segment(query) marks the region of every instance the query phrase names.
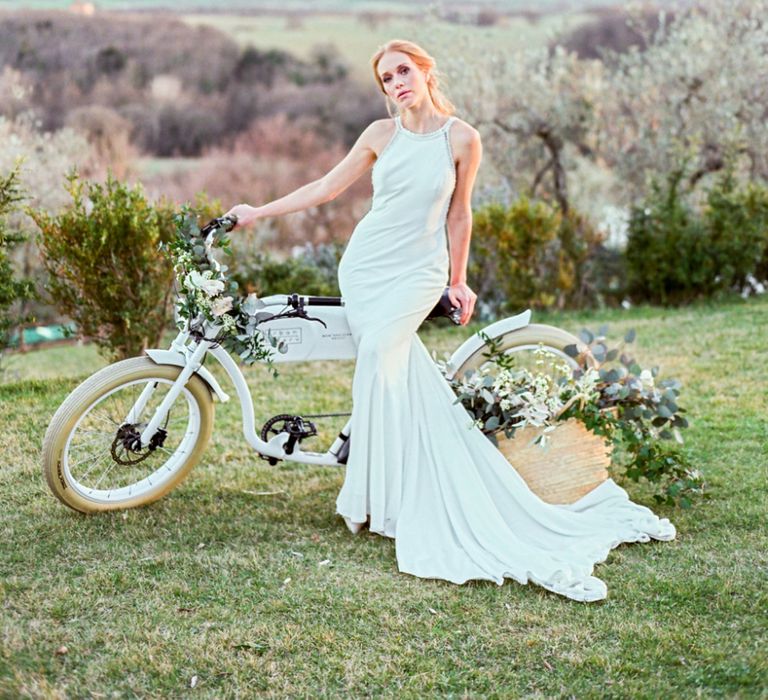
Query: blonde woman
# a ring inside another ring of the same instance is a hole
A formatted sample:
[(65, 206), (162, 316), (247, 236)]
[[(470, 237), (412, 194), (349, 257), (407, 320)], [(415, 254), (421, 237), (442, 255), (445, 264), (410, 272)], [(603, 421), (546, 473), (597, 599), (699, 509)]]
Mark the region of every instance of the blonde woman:
[(352, 334), (358, 349), (354, 379), (350, 450), (344, 482), (335, 505), (353, 534), (368, 525), (371, 531), (395, 539), (398, 570), (418, 576), (462, 583), (474, 579), (492, 580), (501, 585), (505, 578), (534, 583), (575, 600), (592, 601), (606, 597), (606, 584), (592, 575), (593, 567), (621, 542), (673, 539), (675, 526), (628, 499), (626, 492), (609, 479), (570, 507), (549, 505), (538, 498), (478, 428), (467, 429), (468, 417), (415, 332), (448, 285), (450, 300), (461, 309), (462, 325), (472, 317), (476, 296), (465, 281), (472, 222), (471, 195), (483, 151), (478, 130), (454, 115), (454, 107), (441, 91), (434, 59), (420, 45), (397, 39), (380, 47), (372, 58), (373, 73), (393, 118), (376, 120), (365, 129), (346, 157), (325, 176), (259, 208), (241, 204), (230, 210), (244, 227), (259, 219), (302, 210), (334, 199), (372, 167), (373, 197), (371, 209), (355, 227), (338, 269), (339, 281)]

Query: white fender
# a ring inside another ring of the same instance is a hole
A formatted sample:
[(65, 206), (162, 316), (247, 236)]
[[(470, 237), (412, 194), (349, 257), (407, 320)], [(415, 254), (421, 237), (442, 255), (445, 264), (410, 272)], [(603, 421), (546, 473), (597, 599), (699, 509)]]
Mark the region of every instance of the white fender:
[[(183, 354), (170, 350), (154, 349), (150, 349), (145, 352), (156, 364), (163, 365), (174, 365), (182, 367), (186, 366), (186, 358)], [(230, 396), (222, 389), (219, 383), (209, 370), (201, 366), (195, 373), (199, 375), (208, 385), (218, 399), (222, 402), (226, 402), (230, 400)]]
[(520, 314), (502, 319), (487, 326), (477, 333), (473, 335), (454, 351), (449, 360), (446, 367), (448, 379), (452, 379), (460, 366), (472, 355), (484, 346), (484, 342), (479, 334), (482, 333), (493, 339), (497, 338), (509, 332), (523, 328), (529, 325), (532, 311), (527, 310)]

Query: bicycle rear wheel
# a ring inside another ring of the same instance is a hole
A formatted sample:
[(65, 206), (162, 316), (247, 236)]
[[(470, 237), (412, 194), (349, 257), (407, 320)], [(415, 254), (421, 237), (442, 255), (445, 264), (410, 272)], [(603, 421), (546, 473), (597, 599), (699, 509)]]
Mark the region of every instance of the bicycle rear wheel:
[[(541, 349), (545, 350), (558, 362), (564, 362), (574, 370), (578, 364), (564, 349), (570, 345), (576, 345), (581, 351), (585, 348), (584, 344), (575, 336), (559, 328), (541, 324), (532, 324), (524, 328), (508, 332), (497, 339), (498, 350), (508, 355), (513, 355), (516, 366), (539, 372), (544, 371), (540, 363), (540, 357), (537, 353)], [(458, 379), (463, 378), (465, 371), (478, 370), (489, 361), (485, 355), (489, 351), (488, 345), (484, 345), (467, 358), (456, 371), (454, 376)]]
[[(183, 368), (156, 364), (147, 357), (139, 357), (118, 362), (99, 371), (74, 390), (55, 413), (44, 438), (42, 460), (45, 477), (53, 494), (70, 508), (86, 513), (129, 508), (147, 504), (162, 497), (181, 482), (200, 458), (211, 435), (214, 411), (210, 390), (198, 376), (191, 376), (149, 445), (142, 448), (138, 437)], [(136, 410), (140, 396), (150, 394), (139, 415)]]

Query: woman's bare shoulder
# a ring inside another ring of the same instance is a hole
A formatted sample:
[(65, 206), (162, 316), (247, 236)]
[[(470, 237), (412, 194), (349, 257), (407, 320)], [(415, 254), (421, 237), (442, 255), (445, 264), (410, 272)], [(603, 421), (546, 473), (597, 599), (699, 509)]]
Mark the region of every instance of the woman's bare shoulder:
[(396, 125), (395, 124), (395, 118), (381, 118), (383, 119), (378, 119), (371, 122), (368, 128), (377, 131), (386, 133), (394, 130)]
[(362, 135), (368, 147), (378, 155), (388, 142), (393, 134), (396, 127), (395, 120), (391, 118), (376, 119), (367, 126)]
[(457, 117), (456, 116), (454, 123), (451, 127), (450, 131), (452, 140), (456, 138), (457, 142), (468, 145), (476, 141), (480, 141), (480, 135), (477, 129), (465, 121)]
[(477, 129), (465, 121), (457, 117), (451, 126), (449, 134), (452, 150), (454, 151), (457, 161), (477, 150), (481, 144), (480, 135)]

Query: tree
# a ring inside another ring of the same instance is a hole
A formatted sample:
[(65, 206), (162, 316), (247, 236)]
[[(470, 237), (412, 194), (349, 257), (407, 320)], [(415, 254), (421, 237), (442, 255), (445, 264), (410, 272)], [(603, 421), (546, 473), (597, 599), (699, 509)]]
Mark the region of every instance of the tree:
[[(0, 117), (0, 173), (11, 171), (19, 161), (23, 165), (17, 169), (18, 187), (25, 193), (27, 205), (32, 208), (56, 212), (67, 204), (67, 195), (61, 184), (68, 170), (76, 165), (85, 175), (91, 176), (103, 166), (97, 162), (94, 152), (84, 136), (68, 128), (52, 133), (41, 133), (29, 113), (21, 114), (13, 121)], [(33, 236), (27, 235), (25, 240), (8, 251), (12, 263), (23, 277), (32, 279), (39, 287), (44, 277), (38, 248)], [(41, 322), (54, 321), (55, 311), (38, 299), (23, 300), (20, 312), (23, 316), (31, 313)], [(8, 226), (18, 232), (29, 232), (34, 230), (34, 224), (22, 208), (13, 208), (7, 215)], [(2, 92), (3, 79), (0, 75), (0, 92)]]
[(450, 95), (462, 115), (481, 132), (485, 146), (484, 151), (504, 184), (512, 193), (546, 197), (554, 200), (564, 214), (570, 208), (569, 175), (579, 157), (591, 156), (595, 149), (594, 133), (604, 74), (600, 61), (580, 61), (576, 54), (557, 47), (551, 51), (547, 48), (523, 49), (511, 52), (501, 47), (487, 47), (467, 32), (458, 37), (452, 37), (441, 46), (440, 67), (451, 79)]
[(452, 30), (430, 31), (423, 43), (433, 47), (440, 67), (451, 80), (447, 90), (462, 116), (482, 131), (487, 163), (493, 167), (503, 188), (515, 195), (541, 196), (555, 200), (563, 212), (568, 210), (585, 168), (606, 181), (615, 204), (627, 205), (646, 194), (650, 180), (659, 180), (678, 170), (683, 162), (693, 165), (685, 189), (698, 189), (702, 180), (734, 163), (739, 180), (759, 181), (768, 179), (768, 129), (764, 128), (768, 105), (768, 48), (768, 0), (703, 1), (676, 11), (673, 22), (662, 12), (654, 22), (642, 10), (632, 22), (639, 44), (624, 51), (605, 51), (602, 59), (584, 59), (556, 44), (550, 48), (510, 50), (488, 44), (484, 38)]
[(768, 107), (768, 85), (764, 78), (768, 73), (768, 0), (736, 0), (729, 2), (706, 0), (678, 14), (672, 24), (662, 21), (655, 33), (644, 41), (646, 50), (611, 56), (611, 74), (603, 92), (600, 125), (602, 153), (624, 187), (626, 198), (630, 202), (646, 192), (649, 179), (661, 180), (686, 162), (690, 172), (682, 189), (692, 190), (709, 175), (735, 163), (739, 177), (752, 181), (768, 179), (768, 129), (764, 126)]
[(23, 235), (9, 227), (6, 217), (23, 198), (19, 183), (19, 166), (18, 162), (9, 173), (0, 177), (0, 357), (9, 344), (11, 329), (22, 320), (16, 303), (33, 295), (33, 286), (30, 280), (16, 278), (13, 267), (10, 252), (24, 240)]

